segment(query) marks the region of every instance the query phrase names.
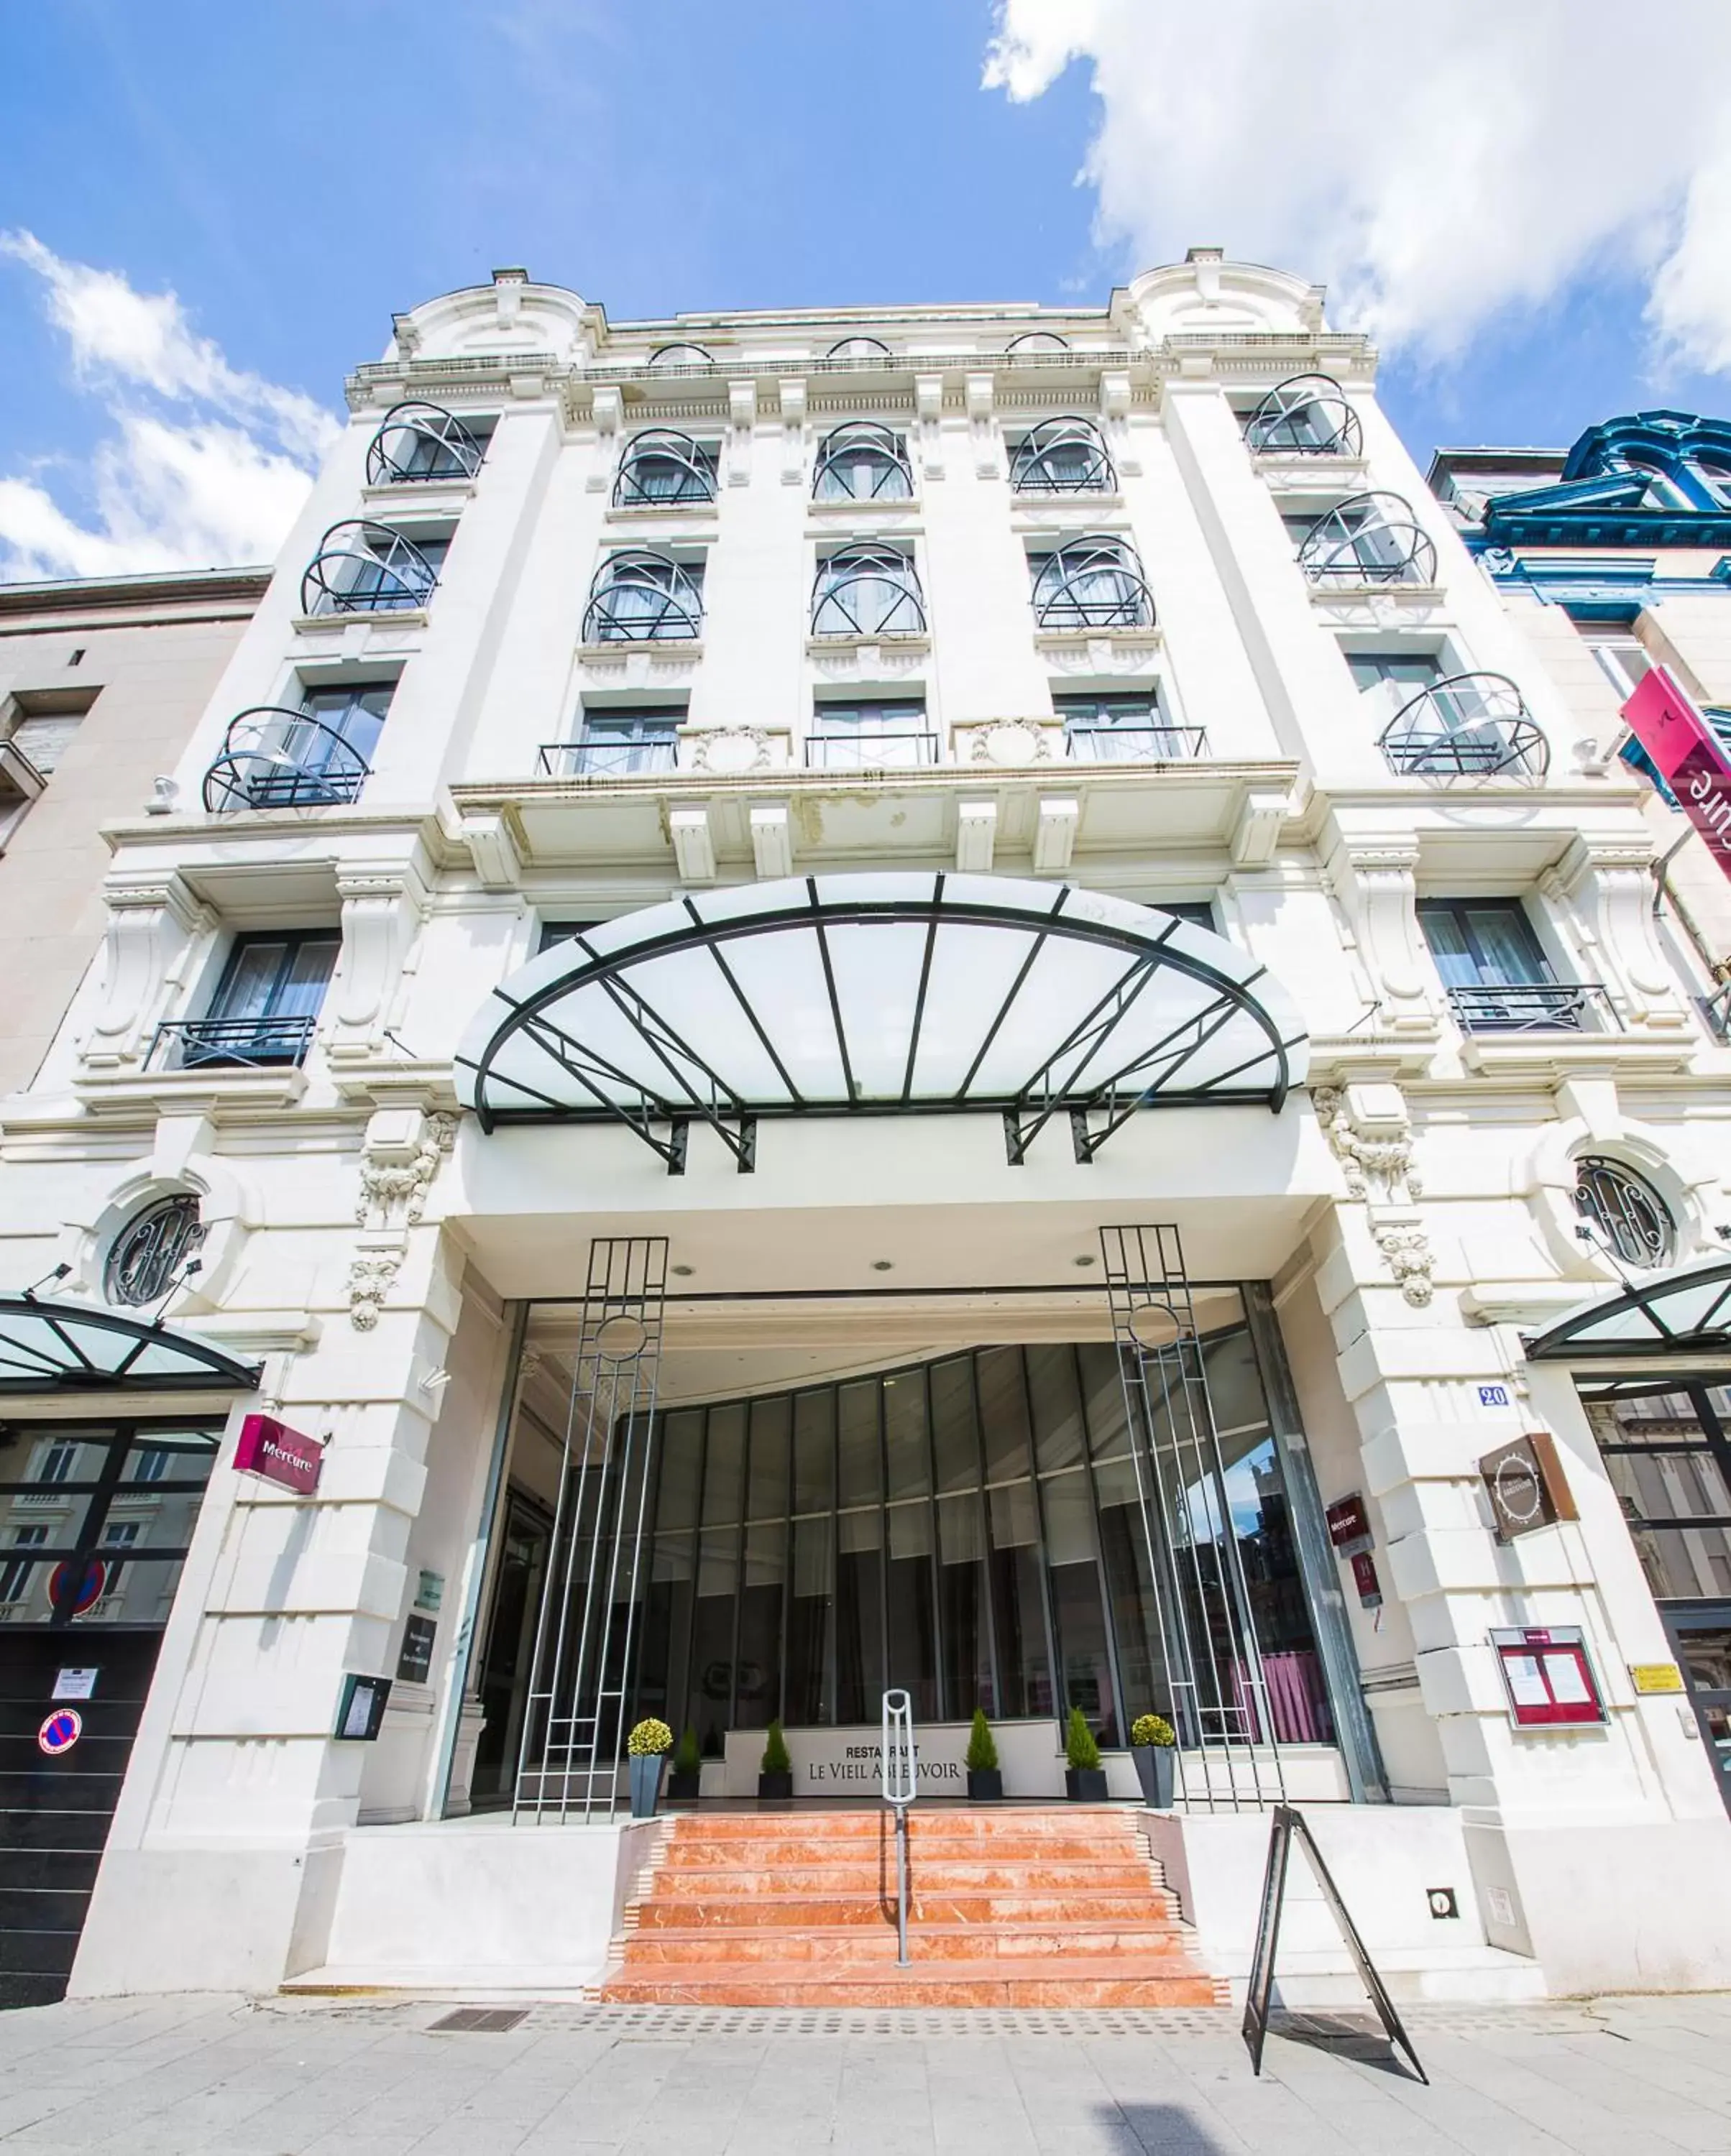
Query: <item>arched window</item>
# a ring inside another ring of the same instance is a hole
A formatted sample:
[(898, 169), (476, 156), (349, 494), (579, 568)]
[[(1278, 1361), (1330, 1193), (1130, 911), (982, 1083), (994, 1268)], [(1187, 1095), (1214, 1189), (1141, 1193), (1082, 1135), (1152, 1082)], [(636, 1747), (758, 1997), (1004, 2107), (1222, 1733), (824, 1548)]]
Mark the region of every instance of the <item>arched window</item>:
[(857, 360), (892, 357), (890, 347), (880, 340), (871, 336), (860, 335), (844, 338), (830, 347), (825, 357), (829, 359)]
[(141, 1209), (119, 1232), (110, 1248), (104, 1272), (104, 1292), (110, 1304), (128, 1306), (146, 1306), (162, 1298), (201, 1246), (206, 1235), (197, 1197), (188, 1192), (159, 1199)]
[(691, 342), (680, 341), (665, 345), (652, 352), (648, 359), (647, 367), (651, 371), (670, 370), (689, 366), (713, 364), (712, 355), (706, 349)]
[(1050, 552), (1030, 557), (1035, 625), (1041, 629), (1152, 627), (1154, 620), (1153, 603), (1138, 557), (1127, 541), (1112, 534), (1089, 534), (1066, 541)]
[(1269, 392), (1251, 412), (1245, 424), (1246, 443), (1254, 451), (1275, 454), (1326, 454), (1357, 458), (1363, 451), (1361, 424), (1339, 382), (1325, 374), (1312, 373), (1290, 377)]
[(1579, 1216), (1598, 1231), (1614, 1254), (1625, 1264), (1650, 1269), (1668, 1263), (1675, 1252), (1676, 1229), (1670, 1210), (1657, 1190), (1634, 1171), (1602, 1156), (1584, 1156), (1578, 1161), (1574, 1201)]
[(713, 501), (716, 491), (716, 458), (714, 451), (701, 445), (686, 434), (670, 429), (650, 429), (635, 435), (625, 448), (612, 498), (616, 506), (664, 506)]
[(367, 481), (372, 485), (473, 477), (483, 459), (482, 444), (456, 417), (431, 403), (408, 400), (388, 411), (367, 450)]
[(912, 471), (902, 437), (877, 422), (856, 422), (840, 426), (825, 438), (819, 451), (814, 480), (814, 499), (819, 501), (845, 500), (883, 501), (911, 499), (914, 490)]
[(1005, 356), (1020, 355), (1032, 357), (1068, 351), (1070, 347), (1066, 340), (1056, 332), (1045, 330), (1035, 330), (1022, 333), (1010, 341), (1005, 348)]
[(609, 556), (598, 571), (584, 617), (583, 639), (588, 643), (666, 640), (698, 638), (702, 628), (701, 564), (686, 564), (652, 549), (628, 549)]
[(1307, 579), (1318, 585), (1352, 585), (1434, 583), (1438, 566), (1435, 545), (1405, 498), (1390, 492), (1365, 492), (1348, 498), (1312, 522), (1299, 547), (1297, 558)]
[(424, 608), (437, 584), (438, 570), (449, 542), (426, 539), (418, 542), (387, 526), (367, 520), (351, 520), (332, 526), (321, 538), (316, 554), (304, 574), (301, 589), (302, 609), (307, 616), (347, 613), (367, 613)]
[(896, 547), (863, 542), (843, 548), (819, 563), (813, 593), (812, 634), (855, 637), (924, 634), (927, 624), (919, 581), (911, 557)]
[(1013, 491), (1030, 493), (1070, 494), (1116, 491), (1117, 478), (1097, 426), (1080, 416), (1066, 416), (1041, 421), (1017, 444), (1012, 454), (1009, 477)]

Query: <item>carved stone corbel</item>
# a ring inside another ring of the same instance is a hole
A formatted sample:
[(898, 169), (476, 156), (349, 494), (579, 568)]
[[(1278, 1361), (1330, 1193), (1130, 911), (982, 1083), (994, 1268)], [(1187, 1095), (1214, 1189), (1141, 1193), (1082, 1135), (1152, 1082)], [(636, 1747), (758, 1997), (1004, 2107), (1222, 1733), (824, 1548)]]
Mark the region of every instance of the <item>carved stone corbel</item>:
[(785, 485), (802, 483), (804, 471), (804, 438), (807, 403), (807, 383), (803, 377), (781, 378), (778, 388), (783, 434), (781, 478)]
[(1415, 1160), (1413, 1134), (1403, 1096), (1393, 1083), (1364, 1083), (1342, 1088), (1314, 1087), (1311, 1098), (1317, 1117), (1343, 1172), (1349, 1198), (1366, 1205), (1370, 1235), (1406, 1301), (1414, 1307), (1426, 1307), (1432, 1299), (1434, 1256), (1424, 1223), (1410, 1206), (1423, 1193)]
[(413, 1225), (422, 1219), (427, 1198), (442, 1160), (453, 1151), (457, 1117), (444, 1112), (425, 1114), (415, 1109), (387, 1109), (376, 1111), (369, 1122), (362, 1160), (356, 1220), (363, 1228), (380, 1231)]
[(336, 886), (342, 901), (342, 976), (326, 1036), (326, 1055), (337, 1064), (374, 1056), (383, 1050), (385, 1030), (393, 1022), (392, 1004), (425, 916), (428, 893), (417, 870), (407, 862), (373, 867), (360, 865), (340, 871)]
[(164, 1011), (167, 991), (181, 983), (197, 939), (210, 932), (215, 919), (176, 872), (165, 875), (159, 870), (115, 873), (104, 886), (108, 908), (103, 999), (82, 1050), (82, 1060), (89, 1068), (112, 1068), (140, 1060)]
[(730, 431), (727, 460), (727, 482), (736, 487), (750, 483), (752, 452), (757, 413), (756, 384), (747, 378), (729, 383), (729, 409)]
[(1431, 1276), (1435, 1260), (1424, 1225), (1413, 1219), (1403, 1221), (1388, 1220), (1372, 1224), (1372, 1235), (1407, 1304), (1418, 1308), (1427, 1307), (1433, 1299), (1434, 1284)]
[(1346, 839), (1337, 846), (1329, 865), (1336, 891), (1350, 919), (1376, 993), (1379, 1031), (1428, 1034), (1436, 1032), (1437, 1019), (1420, 953), (1416, 907), (1417, 845), (1380, 839), (1374, 842)]
[(401, 1266), (404, 1253), (399, 1250), (379, 1249), (363, 1253), (351, 1260), (347, 1286), (351, 1322), (355, 1330), (369, 1331), (377, 1328), (383, 1303)]
[(1652, 847), (1640, 839), (1605, 841), (1579, 833), (1546, 882), (1568, 903), (1595, 971), (1621, 997), (1628, 1021), (1635, 1026), (1673, 1030), (1687, 1024), (1687, 1017), (1657, 940), (1653, 917)]

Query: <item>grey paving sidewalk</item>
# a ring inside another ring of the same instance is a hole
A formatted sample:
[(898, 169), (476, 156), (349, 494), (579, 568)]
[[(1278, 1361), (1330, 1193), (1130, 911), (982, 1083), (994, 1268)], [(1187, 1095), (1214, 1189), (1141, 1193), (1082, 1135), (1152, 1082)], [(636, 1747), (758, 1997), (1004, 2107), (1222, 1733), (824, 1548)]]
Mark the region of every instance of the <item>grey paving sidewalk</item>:
[(157, 2156), (803, 2156), (807, 2150), (967, 2156), (1211, 2156), (1278, 2151), (1281, 2156), (1665, 2156), (1666, 2151), (1731, 2152), (1731, 1996), (1609, 2000), (1546, 2007), (1414, 2010), (1409, 2024), (1433, 2086), (1404, 2078), (1373, 2046), (1330, 2049), (1272, 2038), (1261, 2081), (1254, 2080), (1231, 2013), (792, 2012), (538, 2005), (508, 2031), (439, 2030), (449, 2005), (185, 1998), (60, 2005), (0, 2015), (0, 2154)]

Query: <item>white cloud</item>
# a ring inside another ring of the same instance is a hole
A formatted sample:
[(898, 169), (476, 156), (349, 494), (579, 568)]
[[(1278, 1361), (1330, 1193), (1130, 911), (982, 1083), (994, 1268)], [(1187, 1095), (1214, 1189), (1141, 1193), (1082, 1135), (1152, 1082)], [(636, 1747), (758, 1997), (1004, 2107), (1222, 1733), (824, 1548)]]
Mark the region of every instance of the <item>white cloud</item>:
[(318, 461), (337, 431), (337, 421), (310, 398), (230, 366), (218, 345), (195, 332), (175, 294), (141, 294), (118, 274), (61, 259), (29, 233), (0, 234), (0, 250), (41, 280), (48, 316), (67, 337), (74, 379), (105, 403), (112, 431), (90, 457), (86, 488), (95, 521), (83, 524), (63, 506), (40, 474), (0, 479), (0, 574), (8, 578), (100, 575), (268, 560), (304, 501)]
[(1189, 244), (1213, 243), (1331, 285), (1331, 316), (1436, 359), (1452, 356), (1500, 309), (1544, 306), (1580, 276), (1616, 268), (1649, 280), (1648, 327), (1665, 355), (1703, 368), (1731, 370), (1731, 105), (1723, 89), (1731, 63), (1731, 11), (1722, 0), (1650, 0), (1640, 19), (1643, 49), (1667, 54), (1664, 98), (1627, 104), (1615, 55), (1626, 51), (1631, 19), (1625, 0), (1452, 0), (1425, 8), (1348, 0), (1219, 0), (1205, 13), (1169, 0), (1002, 0), (984, 80), (1020, 101), (1040, 95), (1074, 60), (1089, 64), (1103, 110), (1082, 177), (1098, 189), (1097, 239), (1146, 264), (1177, 259)]

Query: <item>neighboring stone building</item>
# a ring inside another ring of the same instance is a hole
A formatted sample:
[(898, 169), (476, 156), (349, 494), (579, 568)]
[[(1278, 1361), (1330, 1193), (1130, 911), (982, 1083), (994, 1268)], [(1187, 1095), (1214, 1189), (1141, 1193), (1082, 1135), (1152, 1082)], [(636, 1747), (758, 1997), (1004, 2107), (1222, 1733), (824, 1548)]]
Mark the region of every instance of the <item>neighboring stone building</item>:
[[(1060, 1798), (1066, 1709), (1092, 1725), (1114, 1795), (1136, 1793), (1129, 1727), (1150, 1710), (1176, 1727), (1178, 1807), (1148, 1826), (1213, 1972), (1243, 1976), (1272, 1799), (1306, 1802), (1383, 1964), (1406, 1987), (1456, 1996), (1731, 1982), (1725, 1506), (1730, 1058), (1655, 929), (1646, 788), (1584, 730), (1379, 411), (1372, 349), (1326, 326), (1319, 290), (1199, 249), (1089, 309), (968, 306), (718, 315), (632, 324), (514, 270), (402, 316), (177, 769), (174, 807), (116, 833), (110, 936), (33, 1084), (0, 1103), (0, 1278), (59, 1286), (0, 1301), (0, 1373), (15, 1470), (0, 1532), (0, 1604), (22, 1691), (9, 1727), (82, 1714), (119, 1795), (86, 1922), (87, 1864), (11, 1968), (84, 1992), (280, 1984), (578, 1985), (595, 1980), (645, 1840), (612, 1816), (625, 1726), (647, 1714), (694, 1732), (703, 1798), (752, 1796), (769, 1720), (787, 1723), (796, 1790), (871, 1788), (883, 1688), (909, 1692), (932, 1789), (953, 1780), (975, 1704), (993, 1715), (1009, 1794)], [(19, 1734), (36, 1804), (71, 1801)], [(1296, 1919), (1291, 1989), (1327, 1958)], [(722, 1966), (681, 1995), (751, 1995)]]
[(29, 1083), (74, 992), (101, 944), (109, 915), (101, 885), (110, 856), (100, 832), (104, 824), (135, 818), (152, 801), (155, 778), (170, 774), (270, 578), (267, 570), (242, 569), (0, 586), (0, 1095)]
[[(1651, 662), (1663, 663), (1731, 741), (1731, 422), (1661, 409), (1617, 418), (1590, 428), (1570, 449), (1446, 449), (1436, 453), (1429, 480), (1574, 711), (1588, 756), (1619, 756), (1655, 782), (1657, 775), (1621, 720), (1621, 708)], [(1702, 996), (1722, 1037), (1731, 1024), (1731, 882), (1657, 783), (1645, 805), (1663, 868), (1662, 910), (1672, 955)]]

